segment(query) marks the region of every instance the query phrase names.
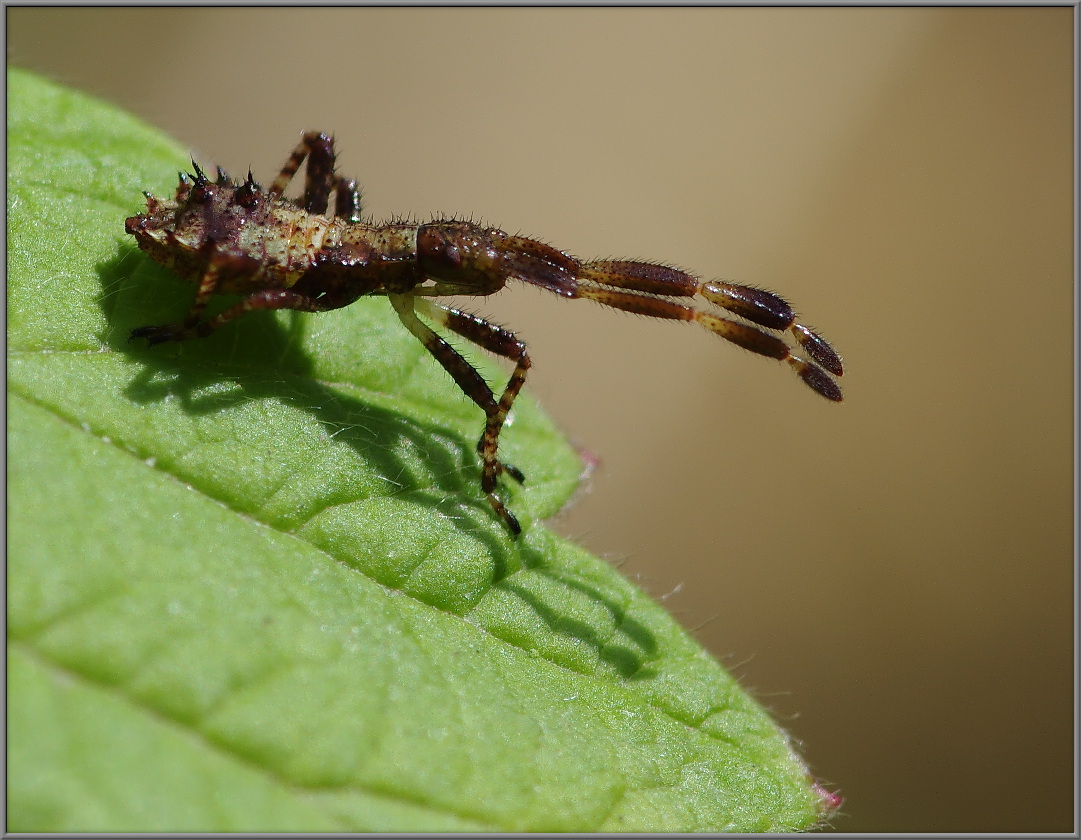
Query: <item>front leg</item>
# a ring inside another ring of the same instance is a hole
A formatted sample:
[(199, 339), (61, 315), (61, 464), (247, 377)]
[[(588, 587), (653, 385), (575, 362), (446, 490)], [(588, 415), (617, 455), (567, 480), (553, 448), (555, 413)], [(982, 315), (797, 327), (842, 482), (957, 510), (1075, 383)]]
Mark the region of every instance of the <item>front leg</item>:
[(280, 197), (306, 158), (307, 160), (304, 195), (301, 203), (306, 212), (323, 215), (328, 210), (330, 194), (336, 191), (335, 215), (352, 222), (360, 221), (361, 212), (358, 189), (355, 181), (334, 175), (336, 157), (333, 138), (320, 132), (310, 131), (303, 135), (300, 142), (284, 165), (267, 192)]
[(129, 340), (145, 337), (150, 345), (171, 341), (184, 341), (194, 338), (206, 337), (228, 322), (245, 313), (258, 310), (282, 310), (286, 309), (307, 312), (317, 312), (326, 310), (320, 301), (288, 290), (263, 290), (253, 294), (211, 319), (190, 325), (187, 320), (179, 323), (159, 326), (149, 326), (133, 329)]
[(129, 341), (138, 338), (144, 338), (152, 345), (171, 340), (184, 340), (191, 337), (210, 299), (217, 290), (221, 275), (221, 263), (215, 259), (211, 250), (213, 246), (208, 242), (207, 266), (200, 279), (195, 298), (189, 311), (182, 322), (157, 326), (146, 326), (133, 329), (129, 337)]

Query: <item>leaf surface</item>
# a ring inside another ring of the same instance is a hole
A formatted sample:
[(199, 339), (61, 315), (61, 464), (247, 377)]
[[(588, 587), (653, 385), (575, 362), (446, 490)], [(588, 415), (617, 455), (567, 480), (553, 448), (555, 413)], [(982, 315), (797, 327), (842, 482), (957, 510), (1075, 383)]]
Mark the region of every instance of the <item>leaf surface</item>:
[[(173, 321), (187, 310), (194, 290), (142, 256), (124, 232), (124, 218), (142, 210), (141, 190), (169, 196), (188, 157), (181, 147), (121, 111), (16, 69), (8, 80), (9, 830), (22, 832), (373, 831), (613, 831), (784, 830), (814, 826), (829, 803), (767, 714), (661, 609), (605, 563), (551, 533), (539, 521), (559, 510), (578, 484), (580, 460), (526, 394), (518, 400), (500, 450), (529, 480), (507, 496), (527, 531), (512, 541), (480, 493), (475, 443), (483, 417), (378, 298), (321, 315), (251, 313), (205, 340), (148, 348), (126, 341), (132, 327)], [(499, 367), (470, 353), (490, 382), (503, 381)]]

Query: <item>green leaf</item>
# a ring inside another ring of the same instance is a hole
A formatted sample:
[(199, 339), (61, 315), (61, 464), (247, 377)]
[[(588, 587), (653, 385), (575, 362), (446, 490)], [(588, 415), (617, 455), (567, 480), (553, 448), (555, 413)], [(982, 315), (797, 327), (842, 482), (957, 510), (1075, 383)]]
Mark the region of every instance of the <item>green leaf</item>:
[[(363, 300), (334, 314), (250, 314), (205, 340), (148, 348), (126, 341), (131, 327), (174, 320), (186, 310), (194, 290), (144, 258), (123, 231), (124, 218), (142, 209), (142, 189), (169, 196), (187, 152), (127, 114), (14, 69), (8, 81), (9, 831), (614, 831), (779, 830), (811, 827), (830, 806), (773, 722), (665, 612), (604, 563), (551, 533), (537, 521), (556, 512), (576, 487), (579, 459), (526, 395), (518, 401), (503, 451), (530, 479), (507, 497), (526, 529), (514, 542), (483, 499), (473, 444), (482, 426), (480, 413), (397, 321), (384, 299)], [(507, 374), (471, 353), (493, 382)]]

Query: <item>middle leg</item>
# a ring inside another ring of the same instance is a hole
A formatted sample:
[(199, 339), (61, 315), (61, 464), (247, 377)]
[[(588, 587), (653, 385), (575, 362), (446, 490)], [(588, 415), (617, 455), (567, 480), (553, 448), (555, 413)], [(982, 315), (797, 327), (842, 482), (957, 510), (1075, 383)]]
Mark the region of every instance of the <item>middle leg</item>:
[(525, 344), (507, 329), (491, 323), (478, 316), (431, 301), (422, 299), (414, 301), (416, 310), (434, 322), (449, 329), (492, 353), (514, 361), (515, 367), (504, 391), (494, 409), (486, 407), (487, 421), (485, 431), (477, 445), (487, 470), (493, 471), (490, 481), (494, 487), (495, 476), (504, 471), (521, 483), (525, 481), (523, 473), (512, 465), (504, 463), (497, 458), (498, 438), (514, 401), (524, 384), (531, 362)]
[[(524, 479), (520, 471), (497, 460), (498, 437), (514, 399), (525, 380), (525, 373), (530, 364), (524, 345), (508, 332), (468, 315), (417, 299), (411, 294), (392, 294), (388, 298), (403, 323), (454, 379), (463, 392), (485, 412), (487, 420), (478, 448), (482, 458), (482, 488), (491, 506), (516, 538), (521, 532), (521, 525), (495, 492), (498, 475), (504, 471), (520, 481)], [(516, 368), (504, 393), (498, 401), (487, 383), (470, 363), (417, 316), (417, 309), (437, 323), (444, 325), (495, 353), (517, 359)]]

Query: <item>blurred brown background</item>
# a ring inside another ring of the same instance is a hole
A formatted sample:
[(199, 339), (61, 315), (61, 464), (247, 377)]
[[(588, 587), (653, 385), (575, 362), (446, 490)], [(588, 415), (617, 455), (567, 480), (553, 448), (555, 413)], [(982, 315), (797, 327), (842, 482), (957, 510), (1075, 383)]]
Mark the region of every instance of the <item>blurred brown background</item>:
[(535, 365), (528, 386), (573, 440), (602, 459), (588, 491), (553, 525), (621, 567), (659, 598), (768, 705), (799, 741), (815, 773), (847, 798), (835, 828), (846, 831), (1070, 831), (1073, 827), (1073, 82), (1073, 9), (477, 9), (7, 9), (9, 60), (123, 105), (178, 138), (202, 160), (270, 180), (304, 128), (336, 133), (343, 172), (360, 177), (369, 214), (470, 214), (586, 257), (633, 257), (672, 262), (702, 274), (768, 286), (789, 298), (846, 355), (846, 403), (834, 406), (810, 393), (785, 367), (731, 347), (703, 330), (633, 317), (521, 287), (476, 306), (529, 341)]

